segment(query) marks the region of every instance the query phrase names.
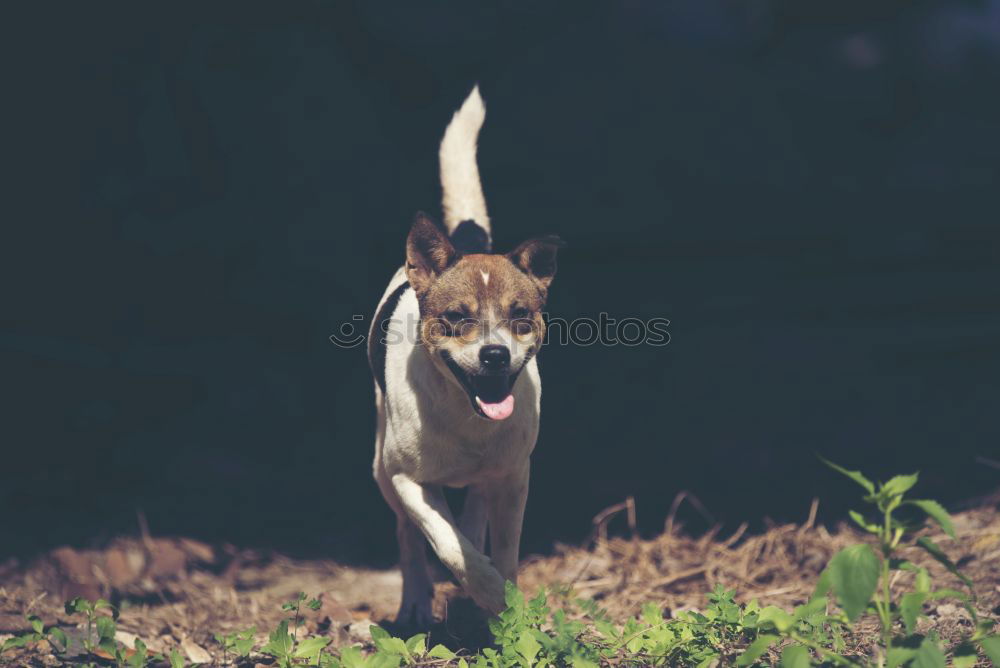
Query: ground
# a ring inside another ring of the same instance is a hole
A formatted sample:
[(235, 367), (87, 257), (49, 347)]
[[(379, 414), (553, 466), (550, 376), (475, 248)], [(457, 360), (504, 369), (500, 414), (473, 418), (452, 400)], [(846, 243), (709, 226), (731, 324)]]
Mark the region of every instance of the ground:
[[(262, 641), (286, 614), (280, 606), (301, 591), (323, 602), (317, 611), (303, 608), (304, 628), (311, 634), (330, 635), (337, 646), (370, 641), (369, 624), (389, 622), (398, 604), (400, 572), (354, 568), (323, 560), (297, 560), (274, 554), (212, 546), (188, 539), (146, 535), (116, 539), (101, 550), (83, 551), (62, 547), (23, 565), (13, 561), (0, 566), (0, 640), (27, 630), (26, 614), (38, 615), (46, 625), (59, 624), (71, 636), (79, 637), (80, 615), (67, 615), (62, 602), (76, 596), (107, 598), (120, 607), (119, 638), (130, 646), (137, 635), (155, 652), (180, 648), (191, 663), (221, 662), (224, 658), (213, 635), (255, 626)], [(803, 524), (778, 525), (753, 536), (742, 526), (728, 532), (719, 528), (699, 537), (690, 537), (669, 518), (662, 534), (647, 541), (631, 534), (628, 525), (635, 508), (627, 502), (596, 517), (592, 538), (582, 546), (557, 546), (552, 554), (526, 557), (521, 567), (519, 586), (530, 594), (543, 586), (595, 599), (618, 621), (637, 614), (643, 603), (654, 602), (670, 614), (706, 605), (706, 595), (717, 583), (737, 591), (737, 601), (753, 599), (789, 608), (807, 600), (826, 561), (840, 548), (866, 538), (845, 524), (829, 529), (815, 522), (815, 504)], [(931, 535), (975, 582), (980, 613), (1000, 619), (1000, 511), (995, 497), (978, 507), (955, 515), (957, 541), (930, 530)], [(443, 573), (437, 585), (435, 611), (443, 621), (432, 630), (432, 640), (457, 648), (476, 646), (486, 642), (482, 620)], [(934, 625), (944, 640), (960, 637), (971, 625), (967, 612), (951, 601), (928, 604), (924, 626)], [(57, 662), (44, 642), (8, 652), (1, 658), (17, 665), (51, 665)], [(960, 587), (956, 579), (913, 547), (904, 556), (929, 567), (939, 586)], [(853, 640), (861, 649), (876, 636), (874, 623), (868, 633), (863, 627)], [(608, 537), (620, 523), (627, 537)], [(894, 586), (904, 587), (906, 574)]]

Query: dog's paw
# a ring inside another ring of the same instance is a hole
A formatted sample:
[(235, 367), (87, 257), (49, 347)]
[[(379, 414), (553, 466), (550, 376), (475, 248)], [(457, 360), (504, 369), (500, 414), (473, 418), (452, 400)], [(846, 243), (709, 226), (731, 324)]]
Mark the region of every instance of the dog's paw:
[(498, 614), (506, 608), (505, 599), (505, 580), (487, 558), (484, 557), (480, 560), (476, 560), (467, 571), (464, 587), (471, 598), (482, 608), (494, 614)]
[(400, 628), (415, 632), (428, 630), (435, 622), (432, 612), (431, 599), (422, 597), (419, 600), (409, 601), (404, 600), (396, 616), (395, 625)]

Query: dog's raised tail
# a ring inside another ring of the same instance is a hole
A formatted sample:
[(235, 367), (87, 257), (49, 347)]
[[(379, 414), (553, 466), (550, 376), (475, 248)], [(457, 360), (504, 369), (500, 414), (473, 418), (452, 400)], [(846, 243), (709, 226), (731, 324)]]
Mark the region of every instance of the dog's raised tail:
[[(477, 242), (488, 250), (490, 243), (490, 224), (476, 158), (478, 136), (485, 118), (485, 107), (477, 85), (472, 90), (447, 127), (440, 145), (439, 155), (443, 213), (445, 226), (455, 242), (463, 242), (465, 237), (471, 237), (468, 241)], [(473, 225), (461, 225), (467, 221), (472, 221)]]

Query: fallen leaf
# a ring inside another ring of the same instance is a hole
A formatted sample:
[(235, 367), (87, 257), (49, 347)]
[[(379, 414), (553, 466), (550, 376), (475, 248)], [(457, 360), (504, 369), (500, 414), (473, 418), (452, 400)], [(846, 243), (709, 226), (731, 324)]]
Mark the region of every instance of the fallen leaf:
[(182, 648), (189, 661), (193, 663), (206, 664), (213, 662), (212, 656), (204, 649), (186, 637), (181, 643)]

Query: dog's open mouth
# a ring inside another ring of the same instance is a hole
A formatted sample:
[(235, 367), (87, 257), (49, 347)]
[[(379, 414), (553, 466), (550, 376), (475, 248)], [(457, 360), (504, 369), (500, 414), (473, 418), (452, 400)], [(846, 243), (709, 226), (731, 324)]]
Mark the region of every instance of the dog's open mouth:
[(442, 352), (442, 358), (466, 391), (475, 412), (482, 417), (492, 420), (505, 420), (513, 414), (515, 402), (514, 397), (511, 392), (519, 372), (511, 374), (469, 374), (456, 363), (446, 352)]
[(496, 420), (502, 420), (507, 418), (514, 412), (514, 398), (511, 392), (512, 378), (506, 375), (500, 376), (478, 376), (470, 377), (470, 384), (474, 392), (473, 400), (479, 412), (489, 419)]

